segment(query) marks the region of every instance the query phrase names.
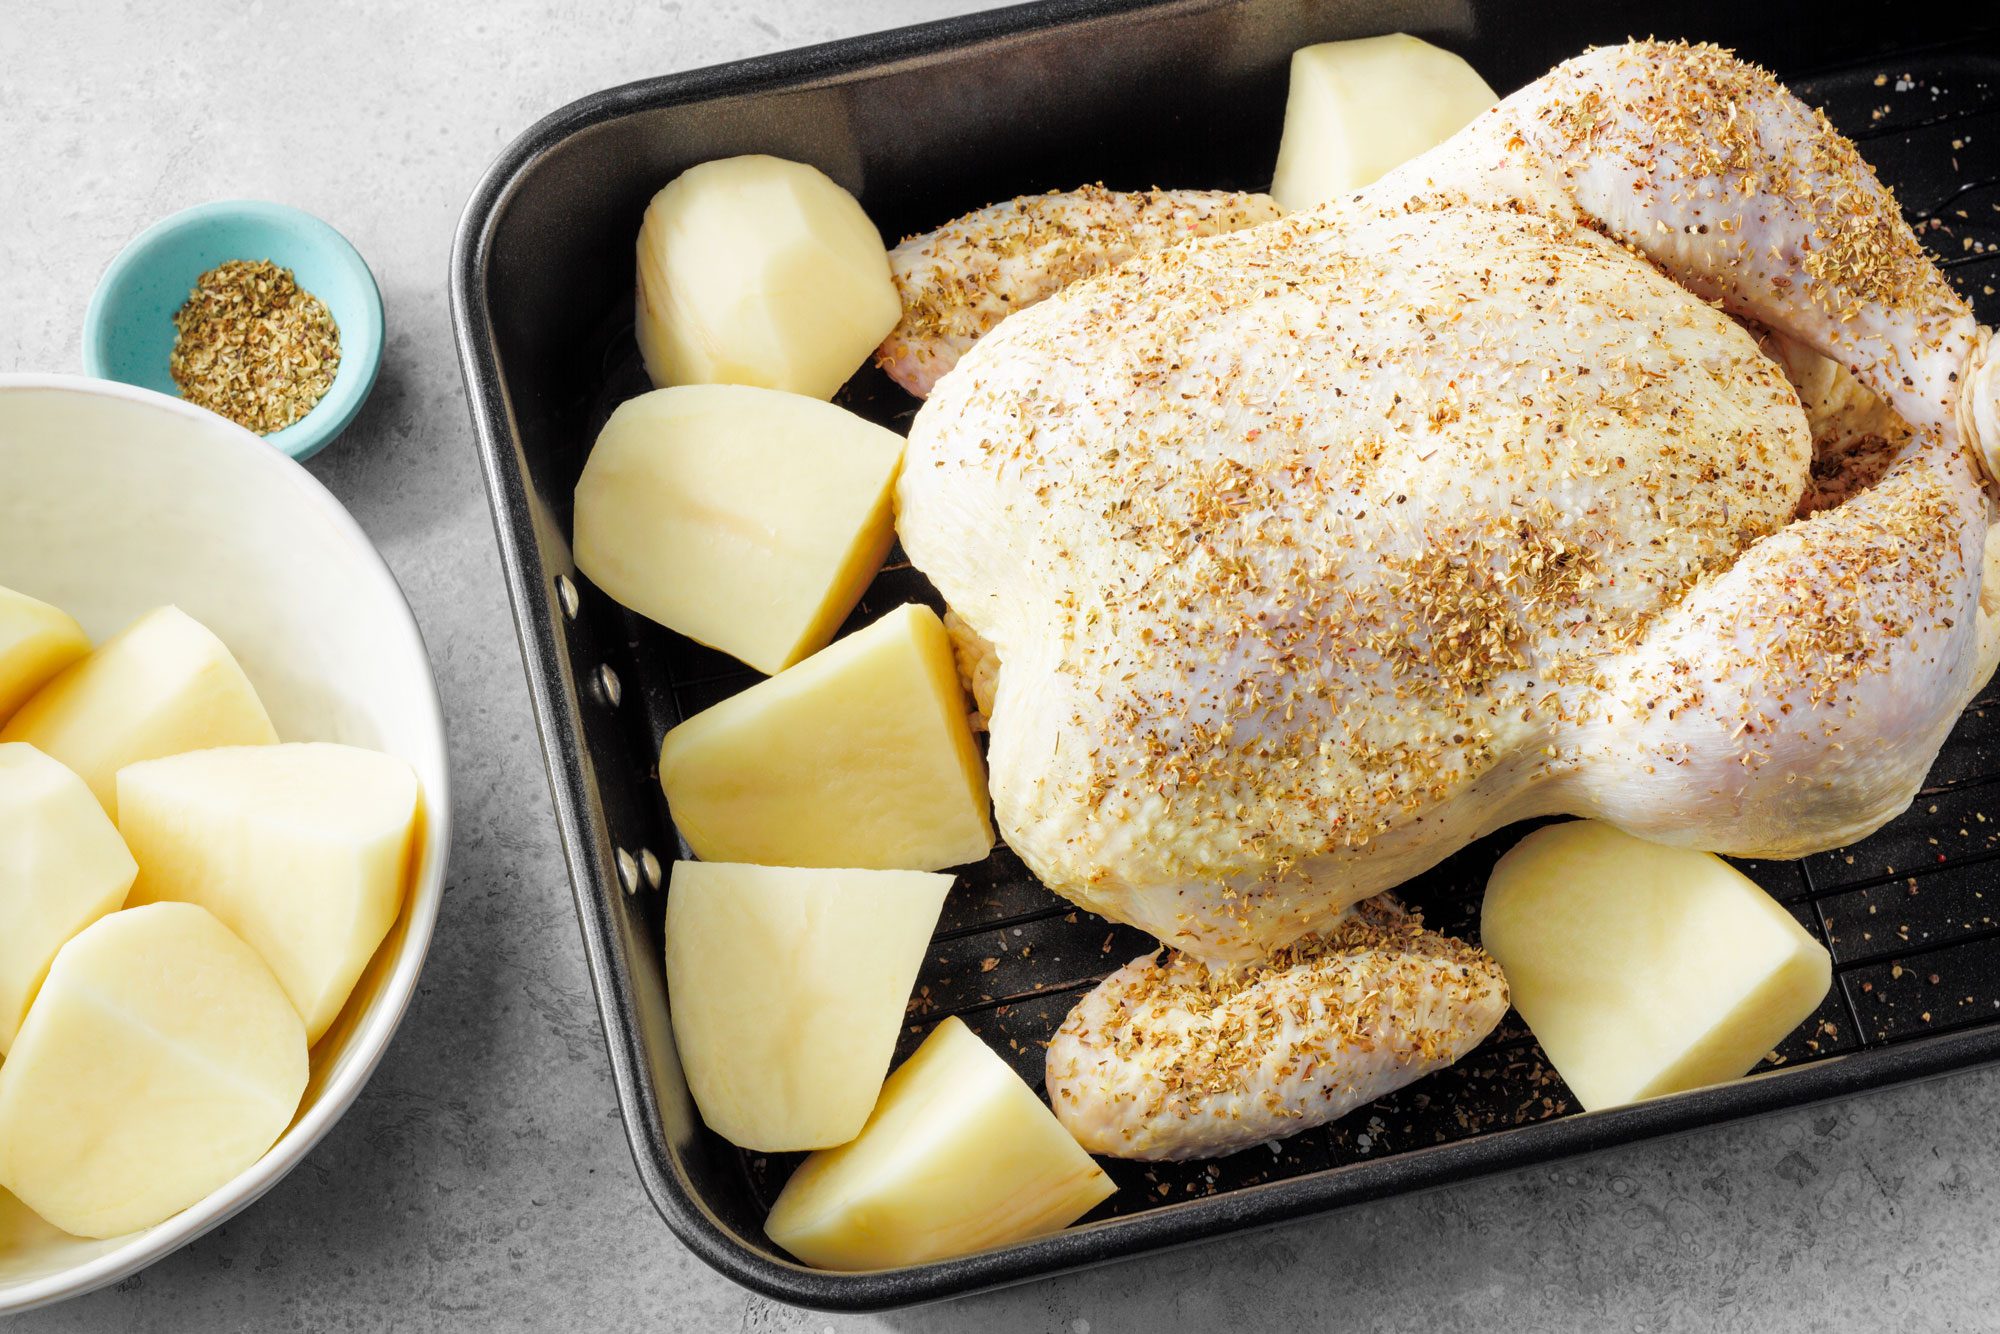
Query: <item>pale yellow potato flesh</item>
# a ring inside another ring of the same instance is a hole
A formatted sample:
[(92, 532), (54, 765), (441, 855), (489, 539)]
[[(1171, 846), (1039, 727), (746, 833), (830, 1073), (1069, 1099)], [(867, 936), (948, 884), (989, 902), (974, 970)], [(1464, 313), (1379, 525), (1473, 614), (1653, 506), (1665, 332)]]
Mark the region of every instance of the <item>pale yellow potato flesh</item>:
[(747, 155), (703, 163), (686, 171), (653, 197), (638, 238), (636, 333), (646, 368), (655, 386), (701, 383), (757, 385), (829, 400), (900, 320), (901, 306), (881, 236), (853, 196), (814, 167), (769, 156)]
[(872, 579), (894, 540), (893, 489), (903, 449), (903, 438), (837, 406), (795, 394), (737, 385), (691, 385), (654, 391), (620, 405), (600, 432), (575, 490), (574, 553), (578, 568), (609, 596), (641, 614), (770, 674), (788, 667), (827, 645)]
[(253, 1164), (289, 1126), (307, 1083), (308, 1063), (304, 1026), (258, 954), (202, 908), (186, 904), (158, 904), (112, 913), (89, 926), (61, 948), (0, 1072), (0, 1184), (52, 1225), (82, 1237), (111, 1237), (154, 1225), (196, 1203)]
[(1325, 43), (1300, 49), (1292, 57), (1286, 114), (1271, 195), (1287, 211), (1300, 211), (1368, 185), (1395, 167), (1443, 142), (1497, 102), (1497, 95), (1462, 58), (1412, 36), (1400, 34)]
[(76, 621), (59, 608), (0, 586), (0, 724), (4, 722), (55, 675), (89, 653), (90, 641)]
[(1482, 909), (1481, 942), (1502, 966), (1516, 1007), (1579, 1102), (1592, 1111), (1741, 1077), (1816, 1009), (1831, 984), (1828, 952), (1755, 883), (1713, 854), (1651, 844), (1598, 821), (1573, 821), (1536, 830), (1502, 857), (1490, 876)]
[(207, 749), (132, 765), (118, 773), (118, 822), (139, 870), (129, 898), (133, 905), (169, 901), (199, 903), (257, 951), (280, 981), (314, 1042), (330, 1027), (400, 910), (415, 843), (421, 789), (413, 769), (397, 756), (326, 742)]
[(937, 870), (982, 860), (994, 843), (984, 769), (972, 732), (948, 637), (935, 612), (908, 603), (789, 669), (692, 717), (667, 733), (660, 756), (659, 773), (673, 820), (697, 856), (705, 860), (780, 866)]
[(825, 1269), (854, 1270), (922, 1263), (1040, 1236), (1065, 1228), (1115, 1191), (1115, 1185), (1025, 1082), (957, 1018), (947, 1018), (887, 1081), (864, 1130), (848, 1145), (813, 1154), (793, 1173), (764, 1225), (770, 1238), (805, 1263)]
[(113, 825), (84, 783), (65, 767), (26, 744), (0, 744), (0, 1055), (7, 1053), (57, 951), (82, 929), (122, 905), (138, 869)]
[(151, 611), (50, 681), (0, 728), (0, 742), (27, 742), (78, 773), (110, 815), (117, 816), (116, 774), (128, 764), (187, 751), (227, 745), (275, 744), (277, 735), (253, 687), (230, 652), (214, 634), (178, 608), (169, 606)]
[(721, 1136), (746, 1149), (771, 1152), (819, 1149), (845, 1143), (861, 1132), (888, 1071), (913, 985), (953, 877), (929, 872), (785, 868), (680, 860), (673, 867), (665, 916), (665, 960), (672, 1024), (683, 1070), (704, 1121)]

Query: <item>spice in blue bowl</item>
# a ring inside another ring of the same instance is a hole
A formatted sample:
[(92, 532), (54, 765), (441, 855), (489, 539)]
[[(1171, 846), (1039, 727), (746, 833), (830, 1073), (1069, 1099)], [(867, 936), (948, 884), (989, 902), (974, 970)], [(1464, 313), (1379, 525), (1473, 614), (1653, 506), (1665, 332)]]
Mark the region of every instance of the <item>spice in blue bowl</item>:
[(235, 262), (267, 263), (291, 275), (293, 286), (317, 298), (336, 327), (339, 359), (330, 384), (309, 412), (261, 438), (294, 459), (307, 460), (339, 435), (355, 419), (376, 380), (384, 348), (382, 297), (364, 260), (340, 234), (318, 218), (288, 206), (256, 200), (223, 200), (189, 208), (156, 223), (129, 242), (107, 267), (86, 313), (83, 350), (85, 373), (179, 396), (187, 394), (169, 370), (178, 334), (175, 318), (202, 277)]
[(174, 318), (176, 336), (169, 362), (171, 377), (184, 398), (264, 436), (280, 430), (305, 417), (331, 389), (340, 364), (339, 329), (323, 301), (299, 286), (292, 271), (267, 260), (229, 260), (202, 273)]

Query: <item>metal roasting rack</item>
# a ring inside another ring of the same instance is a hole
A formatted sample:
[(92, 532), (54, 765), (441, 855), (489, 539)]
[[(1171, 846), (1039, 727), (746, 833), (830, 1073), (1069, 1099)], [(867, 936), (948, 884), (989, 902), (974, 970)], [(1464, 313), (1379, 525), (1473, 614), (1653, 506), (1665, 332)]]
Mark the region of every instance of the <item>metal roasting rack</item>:
[[(614, 90), (557, 113), (508, 151), (469, 208), (454, 261), (453, 311), (610, 1051), (640, 1172), (674, 1230), (703, 1257), (752, 1288), (819, 1308), (901, 1305), (1193, 1240), (1327, 1208), (2000, 1059), (2000, 689), (1989, 686), (1964, 714), (1912, 808), (1868, 840), (1796, 862), (1739, 862), (1832, 952), (1837, 981), (1824, 1003), (1746, 1082), (1585, 1117), (1515, 1014), (1467, 1059), (1325, 1127), (1220, 1160), (1179, 1164), (1106, 1163), (1121, 1189), (1077, 1230), (979, 1256), (866, 1275), (821, 1275), (795, 1265), (763, 1239), (758, 1225), (798, 1156), (741, 1153), (699, 1126), (675, 1063), (659, 969), (662, 863), (681, 854), (657, 785), (657, 743), (671, 724), (762, 678), (726, 658), (622, 610), (575, 575), (567, 551), (569, 491), (595, 431), (618, 402), (649, 389), (630, 334), (630, 232), (650, 191), (692, 160), (754, 149), (868, 157), (866, 124), (800, 129), (798, 107), (757, 105), (846, 75), (917, 108), (955, 64), (1028, 59), (1078, 26), (1134, 37), (1105, 58), (1127, 59), (1132, 42), (1171, 42), (1230, 6), (1124, 3), (1035, 6)], [(1842, 53), (1799, 33), (1737, 37), (1857, 142), (1984, 323), (2000, 322), (2000, 37), (1990, 32), (1899, 52)], [(1043, 1044), (1081, 992), (1155, 942), (1050, 895), (1004, 847), (960, 875), (925, 961), (898, 1060), (946, 1015), (959, 1015), (1039, 1089)], [(996, 197), (1117, 174), (1110, 161), (1055, 177), (1023, 172), (1021, 152), (999, 149), (992, 170), (941, 178), (931, 200), (897, 167), (886, 169), (884, 230), (916, 230)], [(1516, 827), (1463, 850), (1400, 891), (1436, 928), (1472, 937), (1487, 870), (1522, 831)], [(1396, 27), (1361, 6), (1327, 7), (1345, 23), (1303, 21), (1294, 5), (1256, 5), (1243, 76), (1282, 81), (1282, 54), (1307, 41)], [(895, 552), (847, 627), (936, 592)], [(901, 431), (917, 404), (869, 369), (837, 401)], [(1585, 42), (1548, 35), (1507, 55), (1519, 83)], [(1240, 186), (1210, 155), (1198, 144), (1170, 183)], [(592, 225), (573, 224), (552, 197), (563, 187), (605, 194)], [(577, 145), (637, 117), (654, 140), (645, 148)], [(1731, 40), (1725, 21), (1694, 5), (1677, 30)], [(1493, 76), (1478, 37), (1442, 37)], [(1275, 146), (1270, 96), (1246, 113)], [(530, 272), (536, 254), (560, 256), (562, 279)], [(748, 123), (700, 119), (713, 107)], [(1120, 130), (1080, 155), (1116, 148)]]

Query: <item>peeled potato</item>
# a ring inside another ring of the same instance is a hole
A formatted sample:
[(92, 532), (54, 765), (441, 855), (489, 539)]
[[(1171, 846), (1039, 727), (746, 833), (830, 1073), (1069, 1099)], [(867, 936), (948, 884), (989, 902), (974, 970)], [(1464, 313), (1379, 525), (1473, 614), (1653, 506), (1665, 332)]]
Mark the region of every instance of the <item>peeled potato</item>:
[(1596, 1109), (1717, 1083), (1743, 1075), (1817, 1008), (1832, 980), (1828, 952), (1755, 883), (1712, 854), (1651, 844), (1598, 821), (1576, 821), (1537, 829), (1501, 858), (1489, 878), (1481, 918), (1481, 941), (1503, 968), (1516, 1007), (1584, 1108)]
[(910, 603), (781, 673), (684, 721), (665, 737), (658, 769), (671, 814), (690, 846), (701, 859), (784, 866), (935, 870), (982, 860), (994, 842), (984, 775), (947, 635), (935, 612)]
[(253, 1164), (289, 1126), (308, 1080), (307, 1044), (300, 1019), (260, 957), (204, 909), (189, 904), (159, 904), (113, 913), (89, 926), (60, 950), (0, 1072), (0, 1184), (49, 1222), (77, 1236), (111, 1237), (154, 1225), (194, 1204)]
[(654, 391), (620, 405), (599, 435), (576, 488), (574, 548), (578, 568), (619, 603), (767, 673), (778, 672), (825, 646), (861, 596), (894, 540), (892, 492), (903, 449), (902, 437), (829, 403), (779, 391), (732, 385), (693, 385)]
[(815, 1153), (796, 1169), (765, 1222), (767, 1236), (807, 1264), (840, 1271), (922, 1263), (1043, 1235), (1069, 1225), (1117, 1189), (1111, 1179), (1071, 1137), (1032, 1089), (956, 1017), (946, 1019), (888, 1080), (860, 1137), (841, 1147)]
[(636, 334), (648, 373), (656, 386), (701, 383), (756, 385), (826, 399), (833, 395), (899, 321), (902, 311), (881, 237), (853, 196), (813, 167), (760, 154), (706, 162), (683, 173), (652, 199), (639, 234)]
[(1392, 169), (1449, 138), (1497, 101), (1497, 95), (1463, 59), (1417, 38), (1402, 34), (1318, 44), (1293, 53), (1284, 127), (1271, 194), (1286, 211), (1306, 209), (1369, 184)]
[(394, 756), (343, 745), (316, 743), (222, 748), (193, 752), (128, 766), (117, 777), (119, 827), (139, 866), (130, 901), (135, 905), (169, 900), (201, 904), (258, 951), (280, 981), (315, 1042), (330, 1026), (400, 910), (419, 811), (419, 784), (409, 764)]
[(844, 1144), (861, 1132), (887, 1074), (912, 988), (952, 878), (927, 872), (779, 868), (681, 860), (674, 865), (666, 911), (666, 969), (676, 1045), (696, 1103), (709, 1127), (741, 1147), (770, 1152), (816, 1149)]
[(67, 769), (26, 744), (0, 744), (0, 1054), (7, 1053), (53, 958), (62, 945), (93, 921), (121, 907), (137, 868), (114, 827), (84, 783)]
[(0, 729), (0, 742), (28, 742), (81, 776), (105, 809), (116, 817), (116, 774), (125, 764), (215, 746), (276, 743), (276, 734), (256, 692), (230, 652), (214, 634), (176, 607), (166, 606), (149, 613), (53, 679)]
[(0, 723), (5, 721), (53, 676), (90, 652), (90, 641), (73, 618), (58, 608), (0, 586)]

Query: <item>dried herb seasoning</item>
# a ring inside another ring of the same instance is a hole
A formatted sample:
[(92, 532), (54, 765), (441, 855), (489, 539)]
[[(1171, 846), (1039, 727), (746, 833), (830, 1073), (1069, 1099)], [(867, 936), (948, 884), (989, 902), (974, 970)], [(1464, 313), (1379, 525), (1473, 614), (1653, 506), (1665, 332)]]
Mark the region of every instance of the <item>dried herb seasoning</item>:
[(340, 363), (339, 329), (322, 300), (298, 286), (293, 272), (267, 261), (230, 260), (202, 274), (174, 319), (177, 335), (170, 359), (170, 372), (183, 397), (261, 434), (269, 435), (303, 418), (330, 389)]

